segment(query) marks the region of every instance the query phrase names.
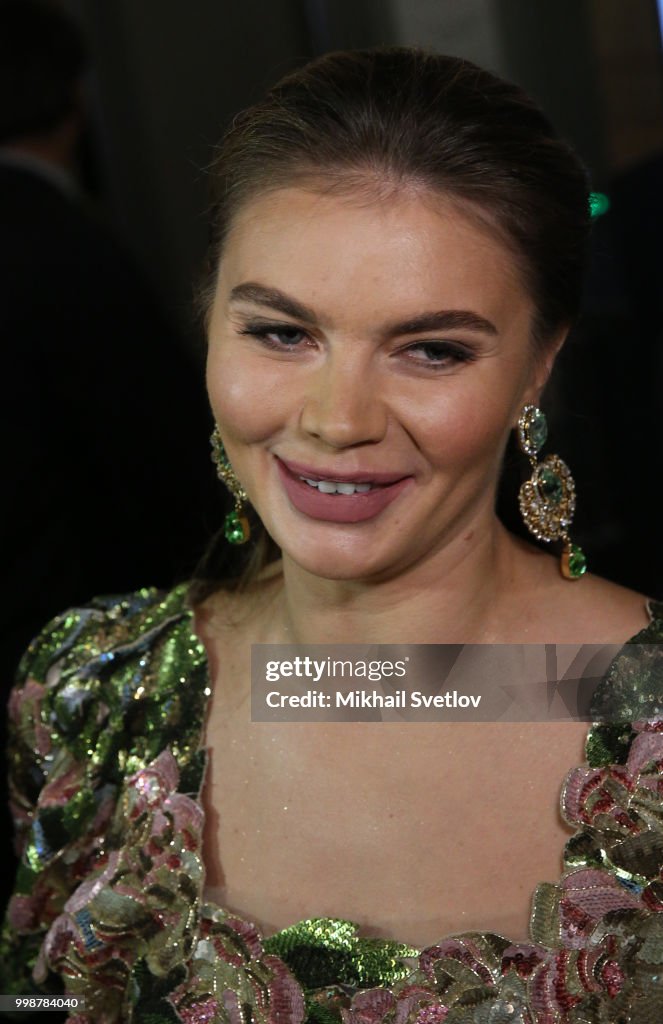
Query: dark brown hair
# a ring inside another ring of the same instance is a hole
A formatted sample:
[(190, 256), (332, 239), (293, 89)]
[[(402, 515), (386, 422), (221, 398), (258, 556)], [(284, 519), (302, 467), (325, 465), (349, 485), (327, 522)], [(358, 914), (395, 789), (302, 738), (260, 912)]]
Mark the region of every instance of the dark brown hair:
[(580, 304), (587, 236), (590, 221), (588, 177), (585, 168), (569, 145), (558, 137), (545, 115), (523, 90), (464, 59), (437, 54), (415, 47), (387, 47), (327, 53), (281, 79), (258, 103), (238, 114), (218, 147), (211, 169), (213, 195), (210, 261), (211, 287), (227, 235), (236, 212), (255, 196), (308, 179), (319, 180), (322, 188), (358, 193), (383, 187), (385, 199), (398, 186), (418, 185), (458, 201), (496, 227), (516, 255), (537, 310), (535, 341), (544, 341), (576, 317)]
[[(523, 90), (464, 59), (437, 54), (419, 47), (382, 47), (327, 53), (281, 79), (262, 100), (237, 115), (219, 145), (212, 164), (212, 229), (207, 278), (200, 297), (204, 313), (209, 310), (224, 244), (238, 210), (257, 196), (279, 188), (296, 185), (386, 201), (394, 191), (407, 186), (442, 195), (494, 230), (512, 251), (535, 307), (532, 342), (539, 352), (579, 315), (590, 221), (588, 174), (572, 147), (560, 139), (539, 107)], [(267, 544), (257, 562), (262, 563), (277, 552)]]

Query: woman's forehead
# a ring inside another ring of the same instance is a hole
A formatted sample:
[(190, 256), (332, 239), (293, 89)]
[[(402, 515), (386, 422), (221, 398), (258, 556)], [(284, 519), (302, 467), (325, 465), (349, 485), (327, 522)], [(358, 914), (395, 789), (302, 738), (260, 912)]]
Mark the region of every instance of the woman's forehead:
[(272, 189), (259, 194), (244, 203), (235, 214), (226, 239), (226, 248), (233, 240), (265, 232), (271, 228), (276, 231), (290, 230), (299, 232), (308, 229), (311, 237), (315, 237), (316, 228), (328, 230), (331, 223), (337, 222), (341, 230), (347, 230), (352, 225), (395, 231), (400, 223), (407, 222), (413, 232), (424, 234), (441, 230), (460, 230), (470, 234), (498, 236), (491, 228), (489, 216), (478, 217), (471, 204), (452, 196), (419, 186), (384, 189), (360, 188), (329, 189), (294, 185)]
[(477, 221), (446, 196), (416, 192), (393, 193), (387, 201), (355, 202), (352, 196), (322, 193), (300, 188), (283, 188), (257, 197), (240, 211), (228, 236), (220, 269), (217, 297), (227, 300), (241, 282), (259, 280), (262, 285), (297, 294), (300, 301), (317, 305), (346, 303), (350, 294), (355, 305), (377, 303), (400, 307), (441, 300), (466, 309), (468, 300), (493, 308), (520, 300), (529, 303), (514, 256), (495, 231)]

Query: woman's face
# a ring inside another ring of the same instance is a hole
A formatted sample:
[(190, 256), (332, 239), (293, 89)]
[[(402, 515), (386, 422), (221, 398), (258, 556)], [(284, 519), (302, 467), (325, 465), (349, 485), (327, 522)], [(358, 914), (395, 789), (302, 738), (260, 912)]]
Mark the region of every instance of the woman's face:
[(211, 318), (207, 373), (210, 400), (229, 458), (257, 513), (285, 556), (316, 576), (338, 579), (385, 579), (436, 553), (454, 536), (492, 521), (495, 491), (506, 441), (525, 401), (536, 401), (548, 368), (533, 361), (530, 337), (533, 309), (509, 249), (443, 198), (402, 193), (386, 202), (368, 204), (297, 188), (285, 188), (251, 201), (238, 213), (226, 242)]

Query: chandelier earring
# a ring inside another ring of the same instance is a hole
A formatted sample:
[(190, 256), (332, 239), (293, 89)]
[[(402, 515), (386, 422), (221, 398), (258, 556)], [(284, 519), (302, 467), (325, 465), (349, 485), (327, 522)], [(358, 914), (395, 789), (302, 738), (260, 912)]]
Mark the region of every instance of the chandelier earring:
[(550, 454), (538, 462), (537, 455), (547, 439), (547, 422), (544, 412), (534, 404), (526, 404), (522, 410), (516, 427), (520, 449), (528, 456), (532, 469), (531, 477), (521, 485), (519, 493), (520, 512), (527, 527), (534, 536), (547, 542), (561, 539), (563, 543), (560, 565), (561, 575), (570, 580), (578, 579), (586, 572), (587, 566), (586, 558), (581, 548), (571, 542), (568, 531), (575, 511), (576, 499), (575, 483), (568, 467), (558, 455)]
[(250, 536), (250, 527), (247, 516), (245, 506), (248, 502), (247, 496), (233, 470), (228, 458), (217, 426), (215, 426), (210, 439), (212, 450), (212, 460), (216, 467), (218, 476), (228, 488), (234, 500), (235, 506), (233, 510), (227, 514), (224, 520), (224, 534), (229, 543), (239, 545), (246, 543)]

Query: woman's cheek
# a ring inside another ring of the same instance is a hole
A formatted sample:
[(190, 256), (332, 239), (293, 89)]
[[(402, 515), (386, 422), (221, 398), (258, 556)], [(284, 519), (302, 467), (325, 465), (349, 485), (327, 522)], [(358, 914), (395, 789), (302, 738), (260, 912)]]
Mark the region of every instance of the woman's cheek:
[(212, 411), (222, 435), (228, 444), (235, 442), (249, 444), (267, 439), (278, 429), (283, 416), (283, 389), (273, 374), (266, 374), (259, 361), (242, 358), (234, 359), (211, 354), (207, 366), (207, 385)]
[(469, 466), (490, 456), (498, 448), (501, 434), (507, 435), (511, 426), (505, 417), (504, 403), (495, 396), (473, 394), (470, 389), (458, 389), (454, 395), (447, 394), (437, 402), (425, 401), (420, 394), (408, 410), (409, 415), (403, 421), (411, 436), (416, 437), (421, 448), (425, 449), (434, 464), (445, 466), (459, 462)]

